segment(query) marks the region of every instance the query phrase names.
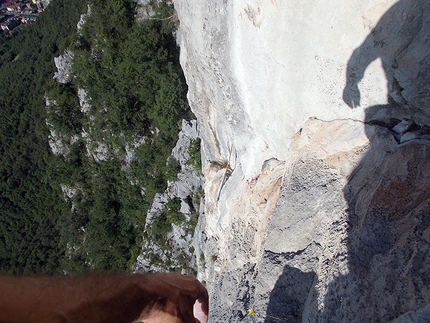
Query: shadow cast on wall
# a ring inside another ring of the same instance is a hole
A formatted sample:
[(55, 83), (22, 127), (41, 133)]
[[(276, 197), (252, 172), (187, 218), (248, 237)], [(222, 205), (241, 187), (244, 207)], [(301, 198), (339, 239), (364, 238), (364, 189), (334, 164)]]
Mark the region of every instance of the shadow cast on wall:
[[(313, 309), (314, 315), (306, 315), (306, 322), (388, 322), (396, 319), (400, 322), (430, 322), (430, 311), (425, 310), (430, 302), (430, 143), (430, 129), (427, 124), (430, 119), (430, 2), (426, 0), (400, 0), (387, 11), (360, 47), (353, 52), (347, 65), (346, 84), (343, 94), (343, 101), (352, 108), (359, 107), (361, 97), (359, 85), (369, 64), (377, 58), (381, 60), (387, 80), (388, 104), (366, 108), (365, 132), (371, 143), (362, 160), (350, 175), (342, 193), (348, 205), (347, 216), (347, 252), (348, 274), (335, 277), (329, 284), (321, 309)], [(314, 272), (306, 273), (287, 265), (271, 293), (265, 322), (300, 322), (310, 298), (316, 298), (311, 277), (317, 276)]]
[[(269, 303), (265, 318), (265, 323), (285, 322), (300, 322), (304, 306), (305, 301), (313, 284), (315, 273), (311, 272), (303, 272), (296, 268), (289, 266), (285, 266), (282, 274), (277, 281), (270, 295)], [(300, 285), (296, 284), (300, 281)]]
[[(429, 52), (424, 49), (428, 46), (429, 38), (423, 31), (423, 24), (427, 23), (426, 0), (402, 0), (393, 5), (382, 17), (362, 44), (352, 54), (347, 65), (346, 80), (347, 80), (343, 95), (344, 102), (352, 108), (359, 106), (361, 97), (358, 85), (363, 78), (366, 69), (375, 59), (380, 58), (386, 77), (389, 103), (406, 104), (420, 106), (415, 97), (423, 98), (423, 94), (428, 100), (428, 90), (425, 86), (430, 80), (426, 72), (429, 68), (428, 59)], [(415, 92), (414, 94), (408, 93), (404, 92)], [(416, 100), (411, 100), (412, 96)]]

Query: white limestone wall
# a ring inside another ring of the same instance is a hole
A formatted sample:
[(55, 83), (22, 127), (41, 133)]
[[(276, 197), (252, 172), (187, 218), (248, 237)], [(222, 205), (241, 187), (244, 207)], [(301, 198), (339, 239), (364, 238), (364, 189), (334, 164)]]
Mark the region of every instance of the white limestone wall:
[[(430, 3), (426, 0), (305, 0), (174, 0), (180, 23), (177, 36), (181, 51), (181, 62), (189, 88), (188, 97), (192, 110), (196, 114), (202, 140), (205, 181), (205, 206), (197, 234), (201, 238), (204, 261), (199, 261), (199, 278), (206, 281), (211, 297), (213, 322), (237, 322), (238, 300), (249, 300), (254, 286), (255, 270), (265, 261), (262, 257), (266, 237), (278, 230), (279, 225), (272, 225), (274, 205), (290, 203), (280, 190), (286, 172), (284, 162), (296, 154), (297, 147), (290, 146), (293, 135), (298, 132), (309, 118), (314, 117), (328, 122), (313, 130), (312, 143), (323, 147), (325, 154), (332, 149), (347, 150), (360, 144), (360, 140), (370, 139), (361, 122), (369, 118), (369, 113), (376, 113), (386, 121), (393, 116), (399, 119), (411, 118), (421, 125), (430, 123), (430, 96), (428, 92), (430, 61)], [(337, 119), (355, 119), (339, 122), (346, 125), (353, 123), (357, 134), (342, 130), (336, 135), (326, 125), (335, 124)], [(315, 196), (291, 202), (305, 208), (320, 197)], [(310, 173), (320, 174), (320, 170), (304, 162), (303, 179)], [(301, 228), (307, 233), (300, 238), (320, 234), (315, 225)], [(287, 211), (285, 228), (294, 228), (294, 220), (290, 220)], [(398, 111), (393, 113), (395, 105), (387, 105), (388, 98), (400, 104)], [(343, 198), (342, 187), (329, 196)], [(263, 272), (261, 280), (278, 279)], [(352, 170), (355, 164), (349, 160), (345, 169)], [(301, 247), (291, 242), (288, 252)], [(343, 99), (346, 86), (350, 101)], [(396, 79), (388, 83), (386, 72)], [(334, 211), (336, 215), (344, 211), (344, 204), (340, 203), (342, 209)], [(315, 150), (310, 144), (308, 154), (313, 155)], [(301, 215), (295, 214), (297, 223), (301, 223)], [(243, 304), (242, 313), (246, 313), (248, 304)], [(299, 269), (305, 262), (294, 264)], [(304, 210), (303, 219), (310, 216)], [(332, 211), (322, 208), (321, 213)]]
[[(395, 1), (307, 1), (303, 2), (278, 0), (267, 1), (255, 0), (233, 1), (230, 17), (231, 30), (229, 39), (232, 76), (235, 80), (244, 109), (249, 116), (254, 130), (281, 156), (285, 158), (288, 140), (303, 124), (305, 120), (312, 116), (325, 120), (340, 118), (363, 118), (363, 109), (351, 110), (341, 98), (346, 81), (346, 66), (353, 50), (361, 44), (382, 15)], [(385, 75), (378, 60), (367, 69), (366, 76), (360, 84), (362, 96), (361, 106), (365, 107), (370, 105), (386, 103), (387, 92)]]
[(387, 83), (379, 58), (369, 65), (359, 86), (361, 94), (360, 108), (352, 109), (343, 101), (342, 95), (346, 82), (346, 70), (348, 61), (355, 49), (361, 45), (382, 16), (396, 1), (392, 0), (333, 0), (329, 1), (259, 0), (175, 0), (175, 6), (180, 19), (179, 42), (181, 49), (181, 61), (190, 89), (189, 97), (192, 109), (197, 115), (205, 138), (208, 159), (226, 159), (231, 146), (237, 154), (237, 163), (242, 169), (246, 177), (250, 178), (260, 171), (262, 162), (271, 157), (285, 159), (288, 151), (289, 139), (303, 124), (306, 119), (313, 116), (323, 120), (346, 118), (364, 120), (363, 107), (387, 103)]

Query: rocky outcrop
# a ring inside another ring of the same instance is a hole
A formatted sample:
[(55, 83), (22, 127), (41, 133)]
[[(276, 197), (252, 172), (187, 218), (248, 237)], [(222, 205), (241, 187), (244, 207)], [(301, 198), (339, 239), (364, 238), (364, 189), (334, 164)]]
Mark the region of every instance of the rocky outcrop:
[(429, 277), (430, 244), (426, 232), (430, 230), (430, 211), (429, 180), (430, 142), (426, 140), (414, 140), (399, 145), (389, 129), (379, 126), (364, 125), (355, 121), (341, 121), (323, 122), (319, 120), (309, 120), (292, 142), (292, 153), (287, 160), (286, 171), (279, 199), (268, 227), (263, 256), (254, 278), (255, 287), (254, 300), (255, 311), (272, 323), (271, 316), (291, 322), (362, 322), (386, 322), (399, 316), (403, 313), (423, 307), (430, 302)]
[(57, 82), (65, 84), (71, 81), (72, 79), (72, 66), (73, 54), (71, 51), (67, 50), (60, 56), (54, 58), (55, 65), (58, 71), (54, 73), (54, 77), (53, 77)]
[[(168, 182), (168, 186), (164, 193), (156, 193), (151, 207), (146, 218), (145, 233), (150, 235), (151, 227), (158, 217), (164, 217), (163, 213), (166, 209), (169, 201), (176, 198), (180, 199), (180, 211), (184, 216), (184, 220), (181, 225), (169, 224), (169, 230), (162, 244), (168, 242), (169, 248), (158, 244), (161, 242), (154, 239), (144, 239), (143, 243), (142, 252), (138, 257), (134, 267), (134, 271), (139, 272), (146, 272), (150, 271), (159, 272), (170, 270), (173, 268), (196, 268), (196, 259), (201, 251), (200, 250), (198, 241), (199, 229), (195, 235), (192, 222), (195, 213), (199, 211), (204, 200), (199, 196), (203, 183), (203, 177), (197, 168), (189, 163), (190, 158), (189, 147), (196, 140), (198, 140), (197, 120), (188, 121), (183, 119), (178, 141), (172, 152), (172, 156), (178, 164), (180, 170), (175, 181)], [(160, 257), (162, 264), (164, 261), (164, 266), (160, 266), (160, 261), (154, 262), (152, 258), (154, 254)], [(185, 260), (185, 264), (179, 262)]]
[[(244, 209), (231, 220), (233, 225), (228, 236), (229, 249), (225, 259), (213, 259), (210, 272), (213, 304), (211, 317), (213, 322), (236, 322), (249, 320), (247, 310), (252, 308), (258, 322), (334, 322), (389, 321), (409, 311), (417, 310), (430, 302), (429, 283), (426, 277), (430, 275), (430, 241), (427, 236), (430, 229), (430, 213), (429, 181), (430, 141), (417, 138), (401, 145), (396, 141), (394, 132), (382, 126), (367, 125), (351, 120), (339, 120), (328, 122), (313, 119), (308, 121), (292, 140), (291, 152), (285, 164), (285, 175), (276, 204), (263, 223), (254, 213)], [(254, 196), (251, 192), (245, 190), (241, 206)], [(269, 191), (277, 197), (277, 190), (269, 187)], [(254, 190), (261, 194), (265, 191), (257, 186)], [(208, 248), (213, 247), (209, 240)], [(282, 174), (278, 173), (278, 181)]]
[(295, 1), (225, 0), (204, 1), (176, 0), (175, 5), (180, 23), (178, 39), (181, 49), (181, 62), (189, 87), (188, 99), (201, 128), (205, 181), (205, 208), (201, 221), (200, 242), (204, 252), (204, 261), (199, 262), (199, 278), (206, 282), (211, 296), (211, 322), (236, 322), (253, 320), (259, 322), (385, 322), (398, 318), (398, 322), (428, 321), (430, 259), (428, 234), (430, 222), (429, 172), (430, 78), (430, 2), (423, 0), (376, 0), (299, 3)]
[(158, 4), (158, 0), (155, 1), (151, 0), (138, 0), (137, 2), (136, 13), (136, 17), (138, 20), (142, 20), (147, 19), (152, 17), (155, 13), (153, 6)]

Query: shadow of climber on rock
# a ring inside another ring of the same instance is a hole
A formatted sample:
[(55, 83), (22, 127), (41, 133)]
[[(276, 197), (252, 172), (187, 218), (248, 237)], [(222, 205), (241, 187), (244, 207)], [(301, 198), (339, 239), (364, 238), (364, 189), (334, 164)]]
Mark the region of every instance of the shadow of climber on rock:
[(336, 322), (389, 322), (400, 319), (403, 315), (411, 315), (419, 322), (429, 322), (430, 317), (422, 317), (422, 311), (430, 302), (428, 291), (430, 287), (430, 238), (426, 235), (430, 228), (430, 197), (429, 193), (430, 145), (427, 141), (402, 140), (406, 134), (414, 132), (426, 138), (426, 123), (429, 119), (430, 95), (430, 2), (426, 0), (401, 0), (392, 6), (382, 17), (359, 48), (355, 49), (348, 61), (346, 75), (347, 81), (342, 98), (352, 109), (360, 105), (361, 94), (358, 87), (366, 69), (373, 60), (380, 58), (387, 79), (388, 103), (366, 108), (365, 131), (370, 143), (364, 156), (349, 176), (348, 182), (343, 191), (348, 205), (348, 229), (347, 246), (348, 274), (337, 278), (331, 282), (324, 300), (324, 310), (316, 321), (325, 322), (332, 320)]
[(297, 322), (301, 322), (302, 314), (307, 296), (308, 298), (309, 290), (312, 288), (315, 276), (315, 272), (303, 272), (296, 268), (286, 265), (282, 274), (278, 279), (270, 295), (269, 303), (267, 309), (264, 323), (276, 323), (287, 322), (292, 323)]
[[(343, 99), (350, 108), (359, 107), (362, 94), (358, 86), (371, 62), (379, 58), (385, 71), (388, 93), (387, 104), (366, 107), (364, 129), (369, 142), (364, 149), (351, 157), (359, 156), (353, 171), (347, 177), (342, 192), (346, 205), (342, 230), (342, 247), (329, 259), (319, 259), (328, 262), (321, 267), (326, 271), (324, 277), (318, 278), (316, 272), (304, 272), (291, 266), (286, 265), (271, 292), (264, 323), (299, 322), (430, 322), (430, 223), (430, 144), (427, 138), (430, 133), (430, 48), (430, 0), (400, 0), (385, 13), (360, 46), (354, 50), (347, 64), (346, 83), (343, 93)], [(286, 264), (291, 258), (281, 256), (270, 261), (277, 264)], [(412, 136), (412, 131), (417, 133), (417, 140), (403, 139), (408, 135)], [(317, 290), (318, 283), (328, 283), (324, 287)]]
[[(346, 83), (343, 94), (343, 100), (349, 107), (354, 108), (360, 105), (361, 95), (357, 85), (363, 78), (366, 69), (375, 59), (380, 58), (387, 79), (388, 103), (409, 104), (415, 106), (423, 105), (422, 93), (429, 90), (423, 87), (429, 84), (430, 76), (429, 51), (422, 48), (430, 48), (430, 33), (420, 32), (423, 24), (428, 23), (429, 17), (428, 8), (429, 4), (427, 0), (401, 0), (395, 4), (384, 14), (365, 40), (352, 54), (347, 64)], [(427, 95), (425, 101), (430, 102)], [(422, 67), (422, 62), (428, 65)], [(422, 72), (427, 69), (427, 73)]]

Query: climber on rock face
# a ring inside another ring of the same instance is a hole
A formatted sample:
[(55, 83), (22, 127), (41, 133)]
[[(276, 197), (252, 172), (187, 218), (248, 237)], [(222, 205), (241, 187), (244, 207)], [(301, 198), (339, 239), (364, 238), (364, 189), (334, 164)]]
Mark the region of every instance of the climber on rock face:
[(208, 293), (205, 287), (194, 277), (172, 273), (166, 274), (103, 274), (84, 276), (39, 277), (22, 277), (0, 276), (0, 322), (39, 323), (73, 322), (86, 323), (129, 323), (133, 322), (158, 323), (206, 323), (208, 314)]

